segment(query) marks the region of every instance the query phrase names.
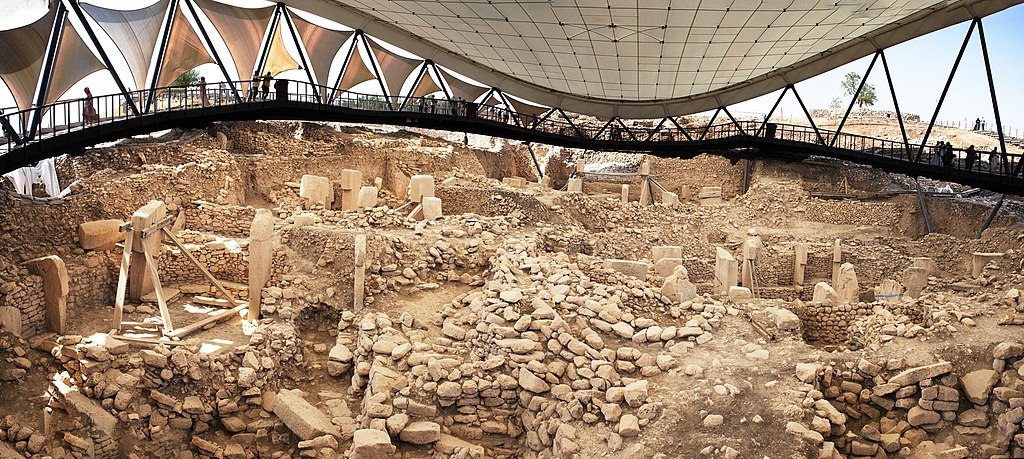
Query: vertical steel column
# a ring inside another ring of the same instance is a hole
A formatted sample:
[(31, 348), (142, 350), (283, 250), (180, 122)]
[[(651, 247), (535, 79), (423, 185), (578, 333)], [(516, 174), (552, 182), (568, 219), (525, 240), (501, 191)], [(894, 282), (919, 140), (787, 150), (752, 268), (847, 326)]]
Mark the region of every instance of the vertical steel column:
[(540, 179), (544, 179), (544, 175), (542, 171), (538, 161), (532, 148), (531, 143), (527, 142), (526, 145), (530, 153), (538, 173)]
[(946, 83), (942, 92), (934, 113), (923, 138), (915, 160), (915, 162), (920, 162), (925, 147), (929, 136), (934, 126), (943, 103), (968, 44), (978, 20), (976, 19), (972, 21)]
[(933, 228), (931, 219), (929, 211), (927, 206), (926, 197), (923, 192), (918, 180), (915, 176), (915, 182), (917, 195), (919, 200), (919, 204), (924, 218), (926, 230), (926, 234), (929, 234), (933, 232)]
[(826, 143), (814, 121), (809, 111), (803, 102), (798, 92), (794, 86), (792, 89), (796, 97), (798, 102), (803, 110), (807, 118), (815, 132), (821, 145), (826, 145)]
[[(416, 88), (421, 82), (427, 67), (429, 60), (424, 62), (421, 66), (420, 70), (414, 80), (414, 84), (410, 89), (414, 92)], [(399, 108), (403, 109), (408, 102), (411, 97), (411, 93), (405, 96), (403, 101)], [(339, 82), (340, 85), (340, 79)]]
[(163, 32), (157, 49), (155, 65), (153, 66), (146, 105), (143, 111), (148, 113), (153, 104), (156, 94), (156, 88), (163, 65), (167, 49), (169, 45), (169, 37), (174, 23), (175, 13), (178, 7), (178, 0), (170, 0), (166, 17), (163, 26)]
[(883, 50), (879, 50), (878, 52), (881, 57), (884, 72), (885, 72), (891, 95), (900, 126), (903, 139), (906, 156), (908, 161), (912, 160), (912, 154), (910, 150), (910, 146), (909, 139), (901, 111), (898, 104), (898, 100), (891, 77), (886, 58)]
[(338, 91), (341, 81), (345, 74), (356, 50), (356, 47), (359, 42), (358, 38), (362, 35), (362, 31), (357, 29), (353, 35), (352, 42), (346, 54), (342, 67), (339, 72), (335, 81), (331, 86), (331, 92), (329, 100), (332, 101), (337, 97)]
[(828, 146), (834, 146), (835, 142), (838, 138), (840, 133), (846, 122), (856, 102), (859, 95), (866, 84), (866, 81), (872, 70), (874, 65), (882, 51), (881, 50), (877, 50), (865, 74), (861, 80), (856, 91), (853, 95), (849, 106), (836, 130), (836, 134), (832, 139)]
[(115, 70), (107, 54), (101, 45), (95, 33), (81, 9), (79, 4), (79, 0), (69, 0), (68, 2), (82, 24), (84, 29), (97, 50), (104, 64), (120, 90), (124, 96), (127, 103), (133, 114), (136, 116), (140, 114), (139, 110), (129, 91), (128, 91), (123, 82)]
[(56, 54), (62, 39), (64, 24), (67, 12), (62, 3), (58, 3), (54, 22), (48, 42), (46, 54), (41, 69), (41, 73), (36, 88), (33, 114), (28, 135), (24, 140), (26, 141), (34, 139), (40, 129), (43, 113), (43, 108), (48, 92), (55, 64)]
[(387, 91), (385, 77), (379, 68), (375, 57), (364, 34), (359, 30), (358, 36), (353, 43), (354, 47), (356, 42), (362, 43), (368, 59), (370, 60), (373, 70), (376, 76), (382, 92), (388, 104), (388, 108), (393, 111), (395, 108), (393, 103), (392, 103)]
[[(255, 67), (251, 69), (252, 75), (239, 75), (240, 78), (250, 79), (254, 76), (260, 76), (268, 58), (269, 58), (270, 47), (273, 42), (273, 37), (276, 32), (279, 24), (281, 12), (283, 5), (278, 3), (275, 7), (271, 20), (268, 25), (263, 41), (260, 46), (258, 57)], [(255, 88), (250, 88), (251, 92)]]
[(304, 45), (299, 38), (287, 8), (281, 3), (279, 3), (280, 7), (283, 12), (282, 14), (286, 22), (296, 47), (297, 52), (299, 53), (303, 68), (304, 68), (312, 88), (314, 97), (318, 103), (322, 103), (322, 99), (319, 92), (318, 83), (313, 74), (309, 63), (306, 57), (308, 53)]
[(1001, 195), (999, 200), (988, 216), (982, 227), (979, 231), (978, 236), (979, 240), (982, 236), (984, 231), (989, 228), (989, 227), (994, 220), (998, 212), (1001, 208), (1003, 204), (1006, 195), (1005, 193)]
[(755, 136), (760, 136), (774, 112), (778, 107), (783, 99), (785, 95), (794, 85), (787, 84), (777, 100), (766, 116), (760, 127), (758, 129), (755, 134)]
[[(982, 20), (980, 17), (976, 19), (978, 26), (979, 37), (986, 70), (988, 84), (990, 91), (999, 141), (1000, 144), (1001, 166), (1005, 171), (1008, 167), (1007, 162), (1007, 154), (1005, 138), (1002, 125), (1000, 112), (997, 100), (997, 94), (995, 89), (990, 60), (983, 28)], [(990, 163), (993, 158), (989, 158)]]
[(711, 127), (718, 115), (721, 111), (723, 107), (718, 107), (709, 121), (698, 140), (703, 140), (708, 133)]
[(234, 81), (230, 76), (219, 55), (195, 8), (192, 4), (192, 0), (184, 0), (185, 4), (188, 8), (195, 20), (196, 25), (207, 45), (217, 65), (220, 69), (224, 77), (236, 99), (236, 103), (242, 103), (242, 100), (235, 85)]

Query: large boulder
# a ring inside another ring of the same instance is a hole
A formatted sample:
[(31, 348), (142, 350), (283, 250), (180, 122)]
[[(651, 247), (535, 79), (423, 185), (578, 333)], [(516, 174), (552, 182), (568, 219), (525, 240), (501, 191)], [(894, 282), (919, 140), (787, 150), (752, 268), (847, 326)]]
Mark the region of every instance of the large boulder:
[(965, 395), (970, 401), (976, 405), (984, 405), (988, 403), (988, 398), (991, 393), (993, 388), (1000, 378), (1000, 373), (990, 369), (984, 369), (971, 372), (963, 376), (960, 381)]
[(392, 444), (391, 439), (386, 431), (371, 429), (357, 429), (353, 435), (353, 444), (348, 456), (354, 459), (373, 459), (384, 458), (396, 451), (396, 447)]
[(409, 424), (400, 432), (399, 437), (402, 441), (418, 445), (423, 445), (437, 442), (440, 438), (440, 425), (434, 422), (424, 421), (417, 421)]
[(338, 433), (338, 429), (332, 424), (330, 418), (304, 399), (301, 391), (282, 389), (274, 398), (272, 410), (293, 433), (302, 440), (311, 440), (322, 435)]

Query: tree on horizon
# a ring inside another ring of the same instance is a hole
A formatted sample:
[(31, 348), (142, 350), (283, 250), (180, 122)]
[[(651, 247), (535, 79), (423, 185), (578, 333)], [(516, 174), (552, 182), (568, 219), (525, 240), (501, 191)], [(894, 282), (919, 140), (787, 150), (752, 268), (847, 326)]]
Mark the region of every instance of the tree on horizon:
[(861, 76), (855, 72), (849, 72), (840, 83), (844, 91), (844, 95), (849, 95), (854, 96), (859, 108), (863, 108), (865, 105), (872, 106), (876, 102), (877, 98), (874, 86), (870, 84), (865, 84), (858, 95), (857, 90), (861, 81)]

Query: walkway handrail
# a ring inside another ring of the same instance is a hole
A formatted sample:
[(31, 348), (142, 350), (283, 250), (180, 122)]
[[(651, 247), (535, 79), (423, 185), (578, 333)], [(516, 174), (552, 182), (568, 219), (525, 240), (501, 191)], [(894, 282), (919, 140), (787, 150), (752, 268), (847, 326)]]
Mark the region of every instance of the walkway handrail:
[(274, 80), (273, 88), (264, 86), (262, 81), (248, 80), (233, 82), (242, 97), (236, 98), (227, 82), (156, 88), (152, 106), (145, 106), (151, 90), (132, 91), (128, 95), (144, 113), (133, 115), (123, 93), (94, 96), (91, 101), (84, 99), (62, 100), (39, 107), (0, 113), (0, 125), (8, 154), (29, 144), (86, 128), (163, 113), (239, 104), (259, 104), (284, 98), (291, 101), (372, 112), (405, 112), (452, 118), (453, 122), (467, 118), (545, 133), (550, 137), (598, 141), (625, 147), (647, 144), (706, 143), (730, 139), (747, 138), (782, 146), (795, 142), (911, 163), (932, 165), (969, 173), (1011, 177), (1018, 175), (1017, 167), (1024, 155), (1017, 153), (1002, 155), (962, 148), (941, 149), (934, 144), (924, 146), (925, 155), (917, 156), (922, 145), (843, 132), (819, 131), (807, 126), (749, 120), (729, 121), (707, 126), (678, 126), (674, 123), (661, 123), (657, 129), (611, 123), (604, 125), (584, 122), (574, 123), (560, 117), (548, 116), (543, 117), (517, 113), (511, 107), (427, 97), (407, 97), (338, 92), (332, 100), (323, 100), (315, 96), (331, 94), (331, 88), (293, 80)]

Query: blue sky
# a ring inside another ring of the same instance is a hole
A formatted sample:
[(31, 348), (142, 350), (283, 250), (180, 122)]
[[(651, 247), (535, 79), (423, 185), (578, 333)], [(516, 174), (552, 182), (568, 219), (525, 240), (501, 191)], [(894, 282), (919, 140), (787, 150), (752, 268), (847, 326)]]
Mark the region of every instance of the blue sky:
[[(969, 22), (964, 22), (885, 50), (902, 111), (919, 115), (926, 121), (930, 119), (956, 56), (968, 29)], [(983, 19), (1003, 124), (1011, 132), (1024, 136), (1024, 86), (1018, 82), (1024, 75), (1024, 61), (1017, 50), (1024, 44), (1024, 5), (1018, 5)], [(975, 30), (938, 119), (948, 123), (973, 124), (974, 118), (984, 118), (990, 127), (994, 125), (995, 116), (992, 108), (978, 34)], [(870, 60), (869, 56), (795, 85), (798, 91), (809, 108), (827, 108), (834, 97), (843, 97), (840, 81), (848, 71), (864, 75)], [(10, 28), (30, 22), (45, 10), (45, 0), (3, 0), (4, 5), (0, 7), (0, 28)], [(867, 80), (875, 86), (878, 99), (873, 109), (891, 110), (893, 105), (880, 60)], [(729, 108), (736, 115), (766, 113), (778, 97), (778, 92), (735, 105)], [(779, 110), (784, 116), (799, 115), (800, 109), (793, 95), (787, 95)], [(105, 75), (95, 74), (71, 90), (71, 94), (80, 94), (83, 84), (93, 84), (95, 88), (104, 86)], [(0, 107), (11, 107), (14, 103), (5, 87), (0, 86)], [(302, 73), (284, 76), (301, 79)], [(219, 72), (211, 72), (210, 76), (215, 78)]]

